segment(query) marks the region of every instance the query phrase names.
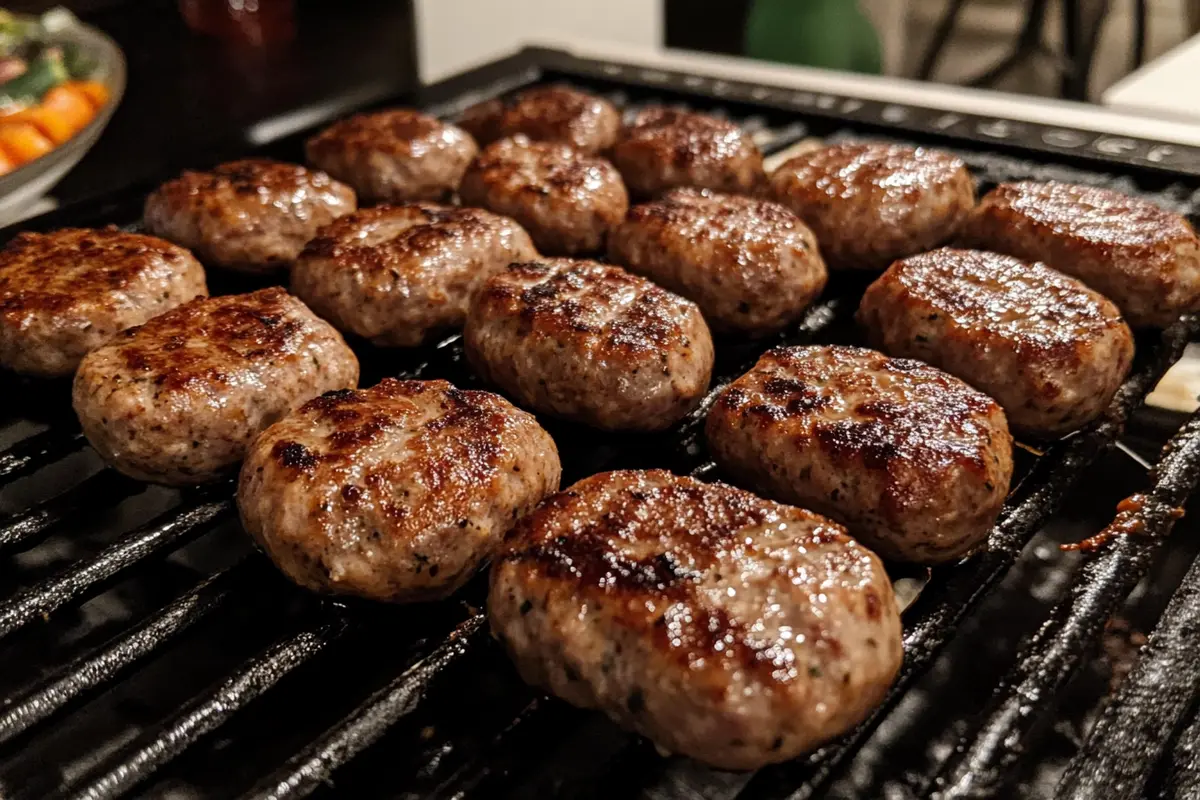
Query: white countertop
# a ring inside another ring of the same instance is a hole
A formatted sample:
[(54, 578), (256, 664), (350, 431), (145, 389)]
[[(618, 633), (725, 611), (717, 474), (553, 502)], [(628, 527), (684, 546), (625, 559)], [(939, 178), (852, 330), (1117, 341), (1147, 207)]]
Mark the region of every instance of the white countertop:
[(1120, 80), (1103, 93), (1102, 101), (1105, 105), (1127, 113), (1149, 115), (1184, 123), (1200, 130), (1200, 92), (1195, 85), (1200, 77), (1200, 35), (1182, 43), (1164, 55)]

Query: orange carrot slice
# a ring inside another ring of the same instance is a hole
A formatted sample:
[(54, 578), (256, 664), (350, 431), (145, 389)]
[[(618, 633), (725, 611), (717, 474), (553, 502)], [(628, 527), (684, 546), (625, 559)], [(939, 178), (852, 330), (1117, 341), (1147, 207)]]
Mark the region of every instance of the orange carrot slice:
[(0, 120), (0, 150), (18, 166), (37, 158), (53, 150), (54, 144), (32, 122)]
[(78, 91), (88, 98), (93, 107), (98, 110), (108, 102), (109, 97), (109, 93), (106, 87), (101, 83), (97, 81), (88, 80), (86, 81), (68, 81), (62, 86)]
[[(77, 89), (63, 84), (47, 92), (38, 108), (43, 112), (43, 116), (52, 116), (70, 131), (67, 137), (86, 126), (95, 115), (95, 110), (88, 96)], [(52, 140), (60, 141), (53, 135), (44, 130)]]

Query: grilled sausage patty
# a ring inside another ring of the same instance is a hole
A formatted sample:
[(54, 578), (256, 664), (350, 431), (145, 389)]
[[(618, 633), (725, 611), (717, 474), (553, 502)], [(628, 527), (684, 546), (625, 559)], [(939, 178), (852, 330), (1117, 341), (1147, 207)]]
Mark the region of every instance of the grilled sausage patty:
[(419, 204), (402, 206), (382, 206), (358, 211), (324, 227), (302, 252), (291, 274), (291, 290), (321, 316), (343, 329), (383, 346), (416, 346), (438, 331), (463, 325), (470, 298), (478, 286), (489, 276), (512, 262), (530, 260), (538, 256), (528, 235), (513, 220), (476, 209)]
[(472, 164), (461, 182), (460, 193), (464, 203), (483, 207), (514, 219), (528, 231), (539, 250), (549, 255), (574, 255), (594, 252), (603, 248), (607, 232), (623, 219), (628, 208), (628, 196), (617, 171), (605, 160), (585, 154), (564, 143), (536, 142), (520, 135), (498, 141), (486, 148)]
[(250, 273), (265, 273), (290, 266), (307, 241), (315, 234), (318, 228), (356, 209), (355, 192), (321, 172), (311, 171), (302, 166), (261, 159), (248, 159), (225, 163), (208, 172), (188, 171), (159, 187), (146, 198), (143, 221), (150, 232), (194, 251), (204, 263)]
[(605, 429), (660, 430), (670, 426), (700, 402), (710, 380), (714, 357), (712, 337), (696, 305), (620, 268), (589, 261), (550, 259), (510, 266), (490, 279), (478, 292), (469, 312), (464, 334), (467, 358), (478, 373), (529, 408)]
[(824, 287), (827, 275), (812, 232), (790, 211), (777, 203), (702, 190), (681, 189), (668, 192), (661, 200), (634, 207), (609, 237), (609, 258), (696, 302), (714, 330), (762, 336), (779, 330), (799, 318)]
[(331, 392), (311, 401), (264, 431), (250, 448), (239, 479), (238, 504), (244, 527), (291, 580), (309, 589), (393, 602), (438, 599), (456, 591), (494, 553), (512, 522), (558, 488), (561, 469), (554, 442), (532, 417), (493, 393), (460, 390), (445, 381), (385, 381), (368, 390)]
[(18, 372), (43, 377), (60, 377), (72, 374), (85, 354), (111, 340), (120, 331), (142, 323), (182, 303), (207, 294), (204, 270), (189, 252), (166, 241), (109, 227), (104, 229), (64, 229), (45, 234), (26, 232), (18, 234), (0, 253), (0, 364)]
[(633, 196), (644, 199), (655, 197), (672, 188), (694, 187), (734, 193), (750, 193), (760, 188), (765, 180), (761, 153), (749, 135), (733, 122), (708, 115), (660, 107), (648, 107), (640, 112), (612, 151), (612, 159)]
[(327, 391), (355, 386), (359, 363), (336, 330), (318, 318), (298, 300), (277, 287), (246, 294), (196, 299), (130, 330), (84, 357), (73, 382), (73, 404), (89, 442), (112, 466), (136, 479), (171, 484), (194, 484), (217, 478), (240, 461), (254, 437), (289, 411)]
[(1200, 309), (1200, 239), (1186, 219), (1146, 201), (1106, 189), (1057, 183), (1022, 182), (1001, 185), (985, 196), (966, 224), (962, 238), (965, 245), (1012, 255), (1021, 259), (1043, 261), (1055, 269), (1078, 278), (1116, 303), (1129, 323), (1135, 326), (1167, 326), (1185, 312)]
[(562, 85), (551, 85), (529, 89), (506, 98), (485, 101), (467, 109), (459, 122), (482, 146), (512, 135), (523, 134), (533, 140), (564, 142), (585, 153), (599, 153), (607, 150), (617, 141), (621, 128), (621, 115), (612, 104), (603, 98)]
[(732, 383), (717, 399), (707, 419), (707, 441), (715, 460), (731, 474), (773, 497), (826, 513), (845, 523), (856, 538), (889, 559), (939, 564), (959, 557), (984, 541), (1001, 509), (1012, 474), (1011, 438), (1003, 412), (994, 400), (957, 379), (926, 364), (855, 347), (780, 347), (763, 355), (753, 369)]
[(467, 167), (478, 151), (475, 141), (462, 129), (415, 110), (393, 109), (380, 112), (357, 114), (337, 122), (306, 142), (306, 158), (308, 162), (354, 187), (363, 203), (387, 202), (442, 201), (450, 198), (456, 190)]
[(872, 343), (892, 355), (919, 359), (952, 373), (995, 398), (1003, 406), (1012, 430), (1038, 437), (1058, 437), (1087, 423), (1103, 413), (1130, 368), (1134, 349), (1132, 335), (1114, 304), (1074, 279), (1041, 265), (989, 252), (943, 249), (895, 262), (865, 293), (857, 315)]
[(959, 158), (940, 151), (881, 143), (843, 143), (801, 154), (785, 162), (770, 177), (772, 197), (790, 208), (813, 229), (830, 269), (884, 270), (894, 259), (912, 255), (946, 243), (958, 231), (975, 202), (974, 185), (964, 163)]
[(750, 769), (790, 759), (853, 727), (880, 701), (901, 664), (901, 626), (892, 588), (878, 558), (846, 536), (843, 527), (805, 510), (773, 503), (723, 484), (706, 484), (660, 471), (622, 471), (591, 476), (546, 501), (505, 536), (506, 553), (492, 570), (488, 609), (493, 630), (507, 648), (523, 678), (580, 707), (601, 709), (621, 724), (649, 737), (660, 747), (725, 769)]

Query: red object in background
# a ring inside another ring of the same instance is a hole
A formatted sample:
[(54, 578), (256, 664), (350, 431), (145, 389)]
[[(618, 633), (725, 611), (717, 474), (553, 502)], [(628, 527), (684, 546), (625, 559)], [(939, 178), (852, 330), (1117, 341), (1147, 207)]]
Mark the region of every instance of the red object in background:
[(255, 46), (290, 41), (295, 34), (294, 9), (294, 0), (179, 0), (180, 10), (189, 27), (197, 32)]

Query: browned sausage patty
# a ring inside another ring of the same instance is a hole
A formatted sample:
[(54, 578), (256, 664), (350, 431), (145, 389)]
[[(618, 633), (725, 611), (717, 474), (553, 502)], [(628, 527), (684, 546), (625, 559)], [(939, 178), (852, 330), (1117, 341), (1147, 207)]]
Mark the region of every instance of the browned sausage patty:
[(798, 217), (783, 206), (767, 201), (694, 189), (681, 189), (668, 192), (661, 200), (634, 207), (609, 237), (610, 259), (697, 303), (713, 329), (760, 336), (778, 331), (799, 318), (824, 287), (827, 275), (813, 234)]
[(961, 240), (968, 246), (1004, 253), (1030, 261), (1037, 260), (1083, 281), (1115, 302), (1127, 320), (1133, 326), (1167, 326), (1185, 312), (1200, 309), (1200, 240), (1191, 225), (1182, 217), (1147, 201), (1106, 189), (1057, 183), (1024, 182), (1002, 185), (986, 195), (965, 226)]
[(84, 357), (75, 376), (72, 402), (89, 442), (113, 467), (137, 479), (170, 484), (193, 484), (215, 479), (239, 463), (254, 437), (284, 414), (326, 391), (354, 387), (358, 378), (358, 361), (337, 332), (282, 289), (270, 288), (251, 293), (193, 300), (128, 331)]
[(896, 262), (866, 291), (857, 315), (871, 342), (892, 355), (920, 359), (948, 371), (995, 398), (1004, 408), (1012, 430), (1039, 437), (1057, 437), (1088, 423), (1104, 411), (1130, 368), (1134, 350), (1131, 332), (1112, 303), (1077, 280), (1038, 264), (988, 252), (942, 249)]
[(751, 769), (792, 758), (852, 728), (881, 700), (901, 665), (901, 625), (891, 585), (877, 557), (850, 539), (841, 526), (802, 509), (772, 503), (723, 484), (706, 484), (660, 471), (595, 474), (549, 499), (507, 534), (505, 556), (492, 569), (488, 609), (492, 627), (526, 680), (580, 707), (598, 709), (664, 748), (725, 769)]
[(262, 159), (249, 159), (225, 163), (208, 172), (185, 171), (181, 176), (164, 184), (147, 197), (143, 214), (146, 227), (152, 233), (193, 250), (204, 263), (250, 273), (262, 273), (288, 267), (318, 228), (357, 208), (354, 191), (324, 174), (301, 166)]
[(964, 163), (956, 156), (935, 150), (880, 143), (843, 143), (801, 154), (785, 162), (770, 177), (772, 197), (790, 208), (813, 229), (830, 269), (883, 270), (894, 260), (947, 243), (957, 232), (975, 203), (974, 185)]
[(341, 329), (383, 346), (415, 346), (440, 330), (462, 326), (471, 296), (482, 281), (512, 262), (530, 260), (538, 256), (529, 237), (513, 220), (476, 209), (419, 204), (364, 209), (324, 227), (299, 256), (291, 275), (291, 290), (315, 311)]
[(512, 266), (492, 277), (478, 292), (468, 315), (464, 334), (467, 358), (479, 374), (527, 407), (604, 429), (665, 430), (698, 404), (708, 386), (714, 359), (712, 337), (696, 305), (620, 268), (589, 261), (551, 259)]
[(564, 143), (534, 142), (520, 135), (496, 142), (485, 149), (470, 167), (463, 179), (460, 192), (464, 203), (483, 207), (514, 219), (529, 232), (539, 250), (549, 255), (574, 255), (595, 252), (603, 248), (608, 231), (623, 219), (628, 208), (628, 196), (619, 174), (609, 162), (583, 153)]
[(266, 430), (250, 448), (239, 480), (238, 505), (244, 526), (288, 578), (309, 589), (395, 602), (437, 599), (450, 594), (467, 581), (499, 545), (507, 528), (558, 486), (561, 469), (554, 442), (533, 417), (492, 393), (460, 390), (445, 381), (384, 381), (369, 390), (332, 392), (309, 402)]
[(408, 202), (424, 200), (445, 201), (456, 191), (466, 167), (479, 151), (471, 136), (457, 126), (443, 122), (432, 116), (411, 109), (393, 109), (378, 112), (357, 114), (337, 122), (306, 142), (306, 161), (353, 187), (363, 202)]
[(516, 134), (524, 134), (533, 140), (564, 142), (585, 153), (598, 153), (609, 149), (617, 141), (621, 128), (621, 115), (612, 104), (603, 98), (562, 85), (551, 85), (529, 89), (506, 98), (485, 101), (467, 109), (458, 123), (482, 145)]
[(958, 558), (985, 540), (1002, 507), (1012, 474), (1011, 438), (1003, 412), (994, 400), (946, 373), (916, 361), (890, 358), (875, 351), (852, 347), (782, 347), (764, 354), (752, 370), (735, 381), (719, 396), (707, 419), (707, 441), (716, 461), (731, 474), (773, 497), (824, 512), (845, 523), (855, 537), (886, 558), (923, 563), (940, 563)]
[(72, 374), (85, 354), (111, 340), (120, 331), (142, 323), (182, 303), (207, 294), (204, 270), (189, 252), (166, 241), (109, 227), (104, 229), (64, 229), (45, 234), (27, 232), (19, 234), (0, 252), (0, 364), (19, 372), (42, 377), (60, 377)]
[(637, 198), (650, 198), (676, 187), (694, 187), (734, 193), (750, 193), (760, 188), (764, 181), (762, 155), (748, 133), (732, 122), (708, 115), (660, 107), (649, 107), (640, 112), (612, 151), (612, 160), (624, 179), (629, 191)]

